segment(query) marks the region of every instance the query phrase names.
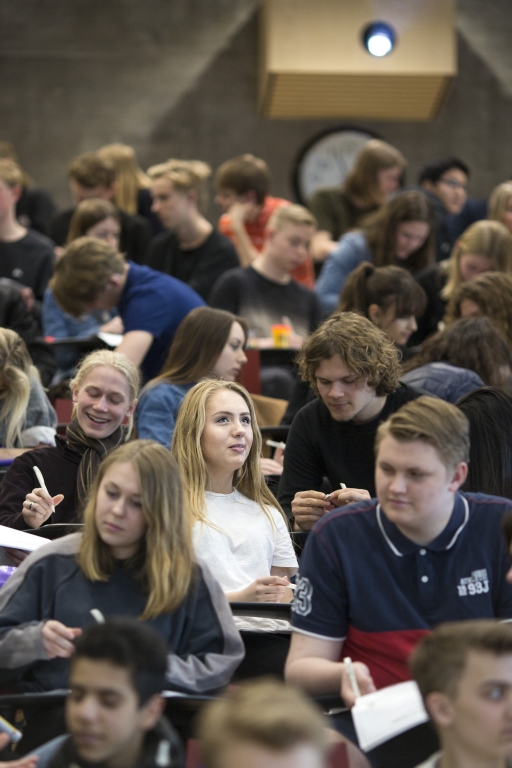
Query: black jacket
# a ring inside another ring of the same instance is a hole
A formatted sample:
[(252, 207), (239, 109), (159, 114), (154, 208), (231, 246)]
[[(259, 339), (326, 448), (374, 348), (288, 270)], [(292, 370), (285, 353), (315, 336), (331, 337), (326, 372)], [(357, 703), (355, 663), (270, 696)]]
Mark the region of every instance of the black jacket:
[[(165, 768), (163, 759), (167, 754), (170, 761), (166, 764), (171, 768), (184, 768), (185, 763), (183, 746), (177, 733), (167, 719), (162, 717), (155, 727), (146, 734), (141, 755), (136, 768)], [(70, 768), (74, 765), (78, 768), (91, 768), (90, 764), (82, 760), (75, 749), (71, 736), (66, 736), (56, 741), (53, 754), (43, 756), (43, 768)], [(38, 749), (34, 754), (38, 754)]]
[(35, 366), (39, 372), (43, 386), (48, 387), (57, 368), (57, 364), (53, 350), (47, 345), (42, 337), (38, 324), (33, 314), (28, 311), (19, 292), (15, 287), (0, 283), (0, 326), (17, 332), (26, 344), (30, 355)]
[(64, 499), (56, 508), (55, 515), (50, 516), (47, 523), (66, 523), (77, 522), (75, 515), (75, 494), (78, 469), (81, 458), (79, 454), (69, 448), (65, 439), (56, 436), (56, 448), (40, 448), (24, 453), (15, 459), (5, 474), (0, 490), (0, 524), (20, 530), (26, 530), (28, 527), (22, 515), (22, 506), (27, 493), (39, 485), (33, 470), (33, 466), (38, 466), (42, 473), (49, 492), (53, 496), (59, 493), (64, 493)]

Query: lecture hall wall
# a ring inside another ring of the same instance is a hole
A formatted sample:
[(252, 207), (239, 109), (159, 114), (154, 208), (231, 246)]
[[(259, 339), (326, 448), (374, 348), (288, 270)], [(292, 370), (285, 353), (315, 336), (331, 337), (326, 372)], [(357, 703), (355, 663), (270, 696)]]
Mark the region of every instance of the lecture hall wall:
[[(134, 145), (143, 167), (170, 157), (203, 159), (215, 167), (228, 157), (248, 151), (265, 158), (274, 172), (273, 193), (292, 197), (291, 174), (295, 158), (303, 145), (318, 132), (345, 122), (340, 119), (277, 121), (258, 116), (256, 108), (257, 70), (257, 12), (254, 0), (64, 0), (3, 0), (0, 6), (1, 49), (0, 54), (0, 139), (9, 139), (16, 145), (23, 167), (64, 206), (70, 202), (64, 168), (75, 155), (116, 140)], [(512, 121), (512, 100), (503, 94), (494, 75), (461, 37), (458, 41), (459, 75), (434, 122), (424, 123), (351, 120), (351, 124), (374, 131), (401, 149), (409, 161), (408, 181), (413, 182), (420, 166), (431, 158), (458, 153), (473, 169), (471, 194), (485, 197), (495, 184), (512, 176), (512, 143), (509, 138)], [(213, 221), (218, 214), (212, 202), (208, 213)]]

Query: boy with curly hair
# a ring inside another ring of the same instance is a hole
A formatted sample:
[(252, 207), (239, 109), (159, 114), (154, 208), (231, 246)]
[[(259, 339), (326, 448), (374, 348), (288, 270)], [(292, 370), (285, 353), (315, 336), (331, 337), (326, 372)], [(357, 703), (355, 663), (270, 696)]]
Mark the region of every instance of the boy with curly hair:
[[(298, 358), (301, 378), (310, 384), (317, 397), (302, 408), (294, 418), (287, 441), (284, 464), (279, 490), (279, 499), (284, 509), (293, 515), (296, 530), (309, 530), (327, 512), (339, 506), (375, 496), (374, 471), (374, 441), (378, 426), (405, 403), (420, 396), (421, 392), (399, 382), (400, 368), (398, 350), (388, 336), (370, 321), (357, 313), (346, 312), (333, 314), (304, 343)], [(321, 490), (324, 476), (328, 478), (333, 490), (329, 500)]]

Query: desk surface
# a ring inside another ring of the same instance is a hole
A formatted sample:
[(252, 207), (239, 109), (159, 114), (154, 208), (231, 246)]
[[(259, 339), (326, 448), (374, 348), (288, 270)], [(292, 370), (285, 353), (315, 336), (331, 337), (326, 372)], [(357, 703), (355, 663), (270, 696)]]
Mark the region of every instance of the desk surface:
[(12, 449), (4, 448), (0, 448), (0, 461), (6, 461), (11, 460), (30, 450), (33, 450), (30, 448), (10, 448)]

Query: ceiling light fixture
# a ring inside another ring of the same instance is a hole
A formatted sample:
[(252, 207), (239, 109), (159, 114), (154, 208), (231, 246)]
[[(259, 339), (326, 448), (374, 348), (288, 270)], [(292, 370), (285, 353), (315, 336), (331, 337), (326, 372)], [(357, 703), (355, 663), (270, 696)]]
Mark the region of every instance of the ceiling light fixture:
[(393, 28), (388, 24), (384, 22), (373, 22), (363, 29), (362, 36), (363, 43), (365, 47), (372, 56), (379, 57), (383, 57), (387, 55), (393, 50), (396, 39), (396, 34)]

